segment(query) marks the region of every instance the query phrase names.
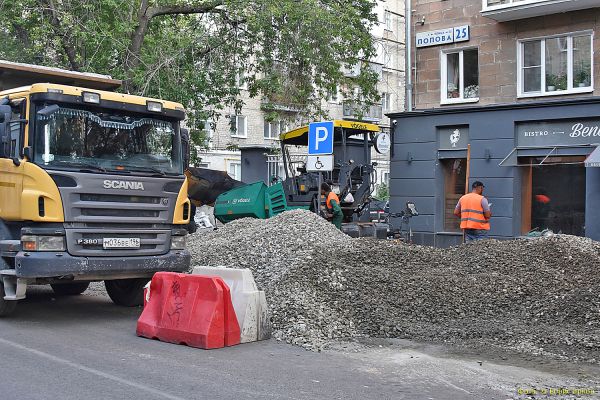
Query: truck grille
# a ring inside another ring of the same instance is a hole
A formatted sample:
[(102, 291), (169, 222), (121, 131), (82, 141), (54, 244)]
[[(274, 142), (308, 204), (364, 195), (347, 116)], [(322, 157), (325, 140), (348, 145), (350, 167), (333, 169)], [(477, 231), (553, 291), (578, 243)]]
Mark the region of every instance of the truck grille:
[[(104, 256), (108, 257), (123, 256), (142, 256), (166, 254), (170, 249), (170, 242), (171, 234), (170, 230), (136, 230), (135, 228), (127, 229), (81, 229), (66, 229), (67, 249), (70, 255), (79, 256), (100, 257)], [(101, 241), (105, 238), (140, 238), (140, 248), (134, 249), (104, 249)], [(79, 244), (81, 239), (95, 239), (99, 241), (99, 244)]]
[(157, 218), (159, 215), (159, 211), (143, 210), (124, 210), (118, 209), (98, 208), (93, 209), (81, 209), (81, 216), (92, 216), (125, 217), (152, 218)]
[(117, 218), (119, 222), (168, 222), (170, 199), (153, 196), (140, 196), (86, 193), (75, 193), (73, 205), (73, 220), (84, 222), (97, 222), (106, 221), (106, 217)]
[(80, 195), (81, 201), (90, 202), (111, 202), (132, 203), (155, 204), (160, 204), (160, 197), (142, 196), (132, 196), (118, 195), (96, 194), (88, 194), (84, 193)]

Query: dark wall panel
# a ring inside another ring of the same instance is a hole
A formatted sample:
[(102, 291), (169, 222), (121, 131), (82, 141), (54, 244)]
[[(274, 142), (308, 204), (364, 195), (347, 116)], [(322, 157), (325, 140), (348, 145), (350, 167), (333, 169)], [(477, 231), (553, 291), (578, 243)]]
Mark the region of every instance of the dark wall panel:
[(408, 161), (408, 152), (414, 161), (418, 161), (429, 160), (436, 158), (437, 150), (437, 142), (423, 142), (421, 143), (400, 144), (396, 145), (395, 149), (394, 159), (397, 160)]
[(392, 178), (419, 178), (430, 179), (435, 177), (435, 170), (436, 166), (434, 160), (427, 161), (414, 161), (410, 162), (404, 161), (391, 161), (390, 169), (397, 173), (392, 175)]
[(424, 179), (396, 179), (392, 176), (390, 183), (390, 196), (394, 197), (403, 196), (414, 196), (418, 197), (431, 196), (435, 196), (435, 186), (436, 182), (434, 178)]

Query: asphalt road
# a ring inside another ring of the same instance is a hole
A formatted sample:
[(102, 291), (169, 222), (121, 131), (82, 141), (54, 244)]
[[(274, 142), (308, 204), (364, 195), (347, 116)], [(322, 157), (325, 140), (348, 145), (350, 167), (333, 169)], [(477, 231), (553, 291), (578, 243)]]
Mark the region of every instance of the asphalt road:
[(28, 298), (20, 303), (14, 316), (0, 320), (0, 399), (103, 399), (237, 399), (498, 399), (527, 398), (518, 394), (518, 389), (535, 386), (568, 385), (580, 387), (587, 384), (563, 376), (516, 367), (477, 362), (473, 360), (431, 356), (409, 346), (405, 349), (380, 347), (348, 353), (332, 352), (314, 353), (272, 340), (207, 351), (140, 338), (135, 335), (136, 321), (142, 309), (116, 307), (104, 294), (88, 291), (84, 295), (71, 297), (55, 297), (49, 287), (32, 287), (28, 293)]

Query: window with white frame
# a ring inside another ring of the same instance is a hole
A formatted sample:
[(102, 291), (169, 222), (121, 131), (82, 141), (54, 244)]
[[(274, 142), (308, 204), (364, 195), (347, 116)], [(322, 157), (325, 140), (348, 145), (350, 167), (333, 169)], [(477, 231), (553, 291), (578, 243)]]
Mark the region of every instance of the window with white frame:
[(385, 28), (386, 30), (391, 31), (392, 29), (392, 17), (391, 12), (390, 12), (386, 10), (384, 12), (384, 16)]
[(328, 102), (333, 103), (338, 103), (339, 101), (339, 92), (337, 87), (327, 91), (327, 98)]
[(447, 103), (474, 102), (479, 100), (479, 76), (478, 53), (478, 49), (463, 49), (455, 51), (442, 52), (441, 61), (441, 103)]
[(381, 181), (381, 183), (388, 185), (389, 185), (389, 179), (390, 173), (387, 171), (383, 171), (381, 175), (382, 176)]
[(236, 87), (239, 89), (246, 90), (248, 89), (246, 77), (244, 71), (239, 71), (241, 72), (236, 73)]
[(229, 173), (230, 177), (237, 180), (241, 180), (241, 163), (239, 162), (235, 162), (231, 161), (233, 162), (229, 162), (228, 171), (228, 175)]
[(384, 61), (384, 67), (391, 68), (395, 67), (394, 66), (394, 56), (392, 46), (388, 44), (385, 44), (383, 49)]
[(246, 138), (247, 136), (247, 131), (246, 116), (240, 115), (231, 115), (231, 126), (230, 124), (231, 131), (231, 136), (235, 137), (239, 137)]
[(279, 134), (287, 131), (287, 124), (283, 121), (268, 121), (265, 117), (264, 122), (264, 139), (279, 139)]
[(387, 93), (385, 92), (381, 94), (381, 98), (382, 106), (383, 111), (387, 111), (391, 110), (392, 105), (391, 104), (391, 93)]
[(213, 136), (212, 122), (209, 120), (201, 120), (198, 122), (199, 128), (200, 130), (204, 132), (205, 137), (210, 140)]
[(592, 33), (578, 33), (574, 34), (519, 41), (519, 96), (532, 96), (563, 94), (567, 93), (588, 92), (593, 90), (592, 74), (593, 68)]

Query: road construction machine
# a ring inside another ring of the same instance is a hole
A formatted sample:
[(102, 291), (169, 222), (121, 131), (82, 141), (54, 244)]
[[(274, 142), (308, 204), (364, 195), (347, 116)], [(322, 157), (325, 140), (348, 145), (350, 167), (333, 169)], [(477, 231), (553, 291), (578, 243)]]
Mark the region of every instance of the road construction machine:
[(187, 179), (184, 174), (187, 137), (180, 125), (185, 116), (183, 106), (174, 102), (114, 92), (122, 82), (103, 75), (81, 73), (30, 65), (0, 61), (0, 316), (13, 312), (17, 301), (25, 297), (27, 285), (49, 283), (58, 295), (80, 294), (93, 281), (104, 281), (108, 294), (116, 304), (131, 306), (141, 304), (144, 285), (156, 271), (186, 271), (191, 257), (185, 249), (186, 226), (190, 217), (190, 203), (187, 196)]
[(307, 167), (308, 125), (280, 134), (281, 156), (285, 176), (269, 185), (259, 182), (237, 187), (218, 196), (215, 203), (215, 218), (224, 223), (244, 217), (268, 218), (287, 210), (304, 208), (320, 214), (323, 201), (320, 194), (319, 181), (328, 182), (340, 199), (340, 205), (344, 216), (343, 231), (354, 237), (362, 236), (387, 237), (388, 225), (383, 223), (371, 222), (368, 215), (368, 208), (376, 181), (375, 164), (371, 158), (373, 146), (379, 152), (387, 152), (390, 147), (389, 134), (382, 132), (377, 125), (356, 121), (334, 120), (333, 167), (331, 171), (317, 172), (312, 168)]

